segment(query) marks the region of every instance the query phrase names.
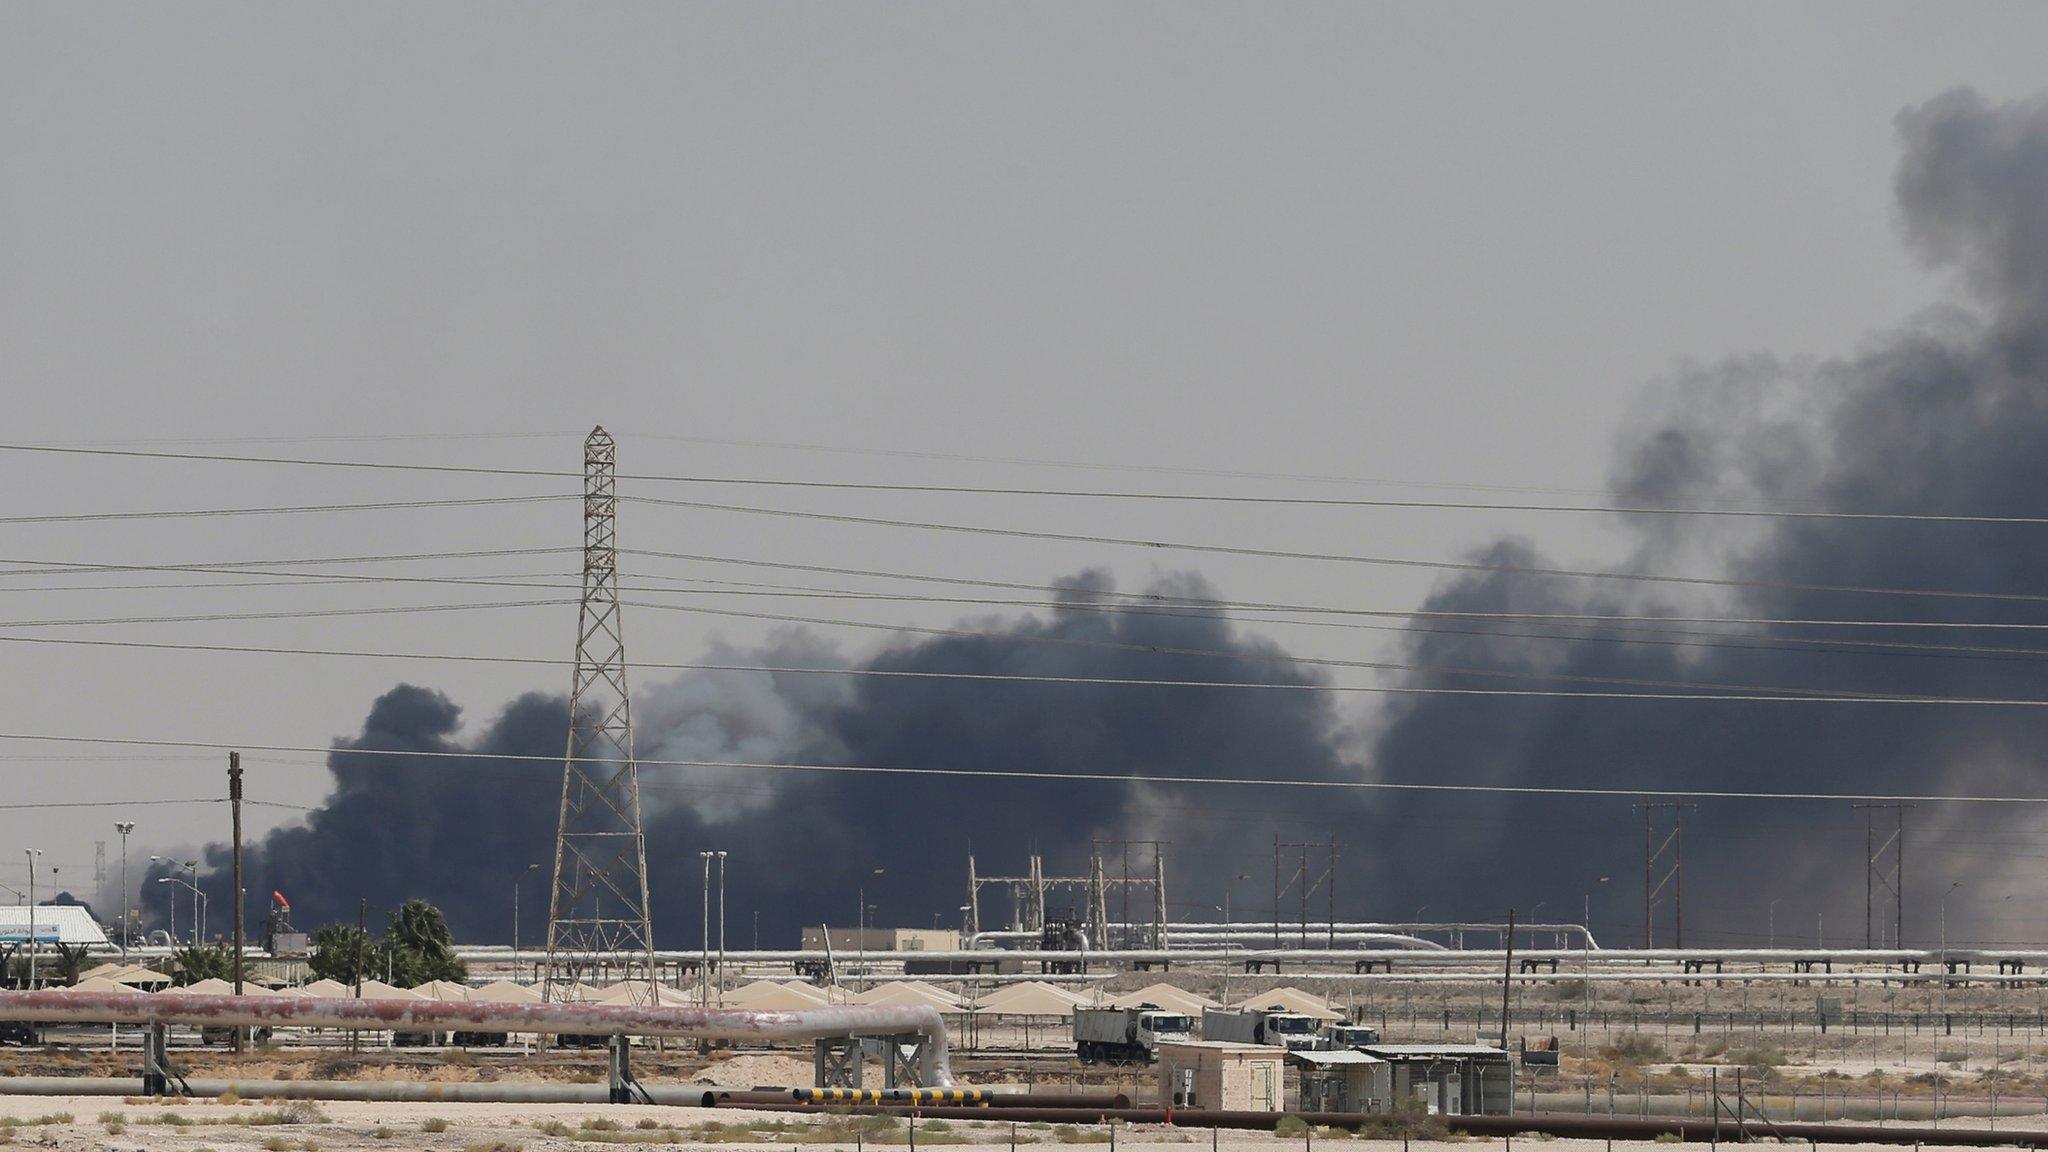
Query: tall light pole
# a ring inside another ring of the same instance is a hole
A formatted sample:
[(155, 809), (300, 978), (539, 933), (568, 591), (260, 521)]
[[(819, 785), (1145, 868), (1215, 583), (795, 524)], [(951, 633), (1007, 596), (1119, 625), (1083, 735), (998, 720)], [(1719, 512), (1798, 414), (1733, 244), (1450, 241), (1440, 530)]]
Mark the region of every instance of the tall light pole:
[[(178, 940), (175, 923), (176, 903), (175, 890), (168, 890), (167, 895), (169, 918), (168, 930), (172, 946), (176, 945)], [(168, 862), (159, 856), (153, 855), (149, 858), (152, 864)]]
[[(868, 987), (866, 980), (866, 968), (865, 945), (869, 914), (869, 908), (865, 896), (865, 883), (857, 888), (857, 896), (859, 903), (857, 911), (857, 944), (859, 965), (862, 970), (862, 989)], [(877, 877), (884, 875), (885, 869), (877, 867), (871, 870), (870, 876)]]
[(718, 870), (718, 952), (717, 997), (719, 1006), (723, 1006), (724, 969), (726, 948), (726, 926), (725, 873), (727, 850), (717, 850), (716, 855)]
[(30, 848), (25, 849), (28, 866), (28, 935), (29, 963), (28, 988), (33, 991), (37, 982), (37, 968), (38, 950), (36, 937), (35, 900), (36, 857), (41, 855), (40, 849)]
[(513, 882), (512, 929), (512, 954), (513, 980), (517, 981), (520, 969), (519, 951), (520, 943), (520, 909), (519, 888), (524, 876), (540, 868), (540, 863), (530, 863), (516, 874)]
[(195, 921), (196, 927), (193, 942), (195, 946), (203, 945), (205, 940), (206, 902), (202, 891), (197, 883), (197, 869), (198, 863), (195, 859), (183, 862), (189, 874), (189, 887), (193, 890), (195, 901)]
[(706, 850), (698, 852), (703, 868), (702, 907), (702, 920), (700, 942), (699, 1005), (709, 1006), (710, 998), (709, 969), (710, 958), (709, 945), (710, 872), (713, 852)]
[[(1961, 880), (1953, 882), (1943, 894), (1939, 902), (1942, 968), (1940, 974), (1938, 1013), (1942, 1017), (1941, 1026), (1944, 1035), (1947, 1030), (1946, 991), (1950, 978), (1948, 940), (1946, 930), (1946, 901), (1952, 893), (1963, 885)], [(1941, 1116), (1941, 1072), (1940, 1043), (1938, 1039), (1934, 1046), (1935, 1050), (1933, 1126), (1938, 1127)]]
[(120, 949), (122, 961), (126, 961), (130, 926), (129, 906), (130, 892), (128, 886), (127, 861), (128, 838), (136, 825), (132, 822), (123, 821), (115, 824), (116, 831), (121, 836), (121, 885), (122, 899)]
[[(170, 884), (189, 889), (193, 894), (195, 902), (197, 923), (203, 926), (206, 895), (197, 885), (175, 876), (167, 876), (157, 879), (158, 884)], [(201, 945), (202, 938), (195, 934), (192, 946), (197, 947)], [(173, 892), (172, 902), (175, 907), (175, 896)]]
[[(1587, 1014), (1587, 1027), (1591, 1028), (1593, 1000), (1590, 972), (1590, 954), (1592, 943), (1590, 927), (1590, 899), (1592, 887), (1582, 894), (1583, 899), (1582, 948), (1582, 980), (1585, 1010)], [(1608, 883), (1609, 876), (1600, 876), (1595, 881), (1593, 887)]]

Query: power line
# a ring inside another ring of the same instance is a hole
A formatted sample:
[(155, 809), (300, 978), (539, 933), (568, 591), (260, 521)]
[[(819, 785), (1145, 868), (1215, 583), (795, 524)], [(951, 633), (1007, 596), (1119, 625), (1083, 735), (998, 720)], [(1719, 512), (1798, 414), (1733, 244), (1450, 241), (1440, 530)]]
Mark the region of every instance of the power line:
[(631, 607), (748, 619), (937, 636), (1139, 653), (1380, 671), (1411, 671), (1496, 678), (1718, 690), (1732, 692), (1778, 693), (1782, 696), (1826, 696), (1830, 698), (1906, 699), (1893, 694), (1865, 693), (1835, 689), (1809, 689), (1778, 685), (1725, 684), (1624, 677), (1603, 677), (1574, 674), (1327, 658), (1258, 651), (1228, 651), (1171, 646), (1087, 640), (1027, 633), (993, 633), (982, 631), (715, 608), (694, 604), (686, 605), (632, 601)]
[[(821, 490), (1025, 496), (1152, 501), (1341, 507), (1657, 515), (2037, 526), (2048, 525), (2048, 517), (1931, 513), (1856, 512), (1609, 505), (1551, 505), (1527, 503), (1380, 500), (1376, 499), (1206, 494), (841, 481), (815, 481), (780, 478), (697, 475), (621, 474), (624, 481), (814, 489)], [(349, 460), (14, 444), (0, 444), (0, 451), (308, 467), (574, 479), (581, 475), (567, 470)]]
[[(702, 662), (635, 662), (636, 666), (656, 670), (859, 677), (949, 681), (1356, 693), (1411, 696), (1491, 697), (1682, 702), (1947, 705), (1987, 707), (2048, 707), (2048, 699), (1882, 695), (1823, 695), (1651, 692), (1612, 692), (1517, 689), (1452, 688), (1399, 685), (1356, 685), (982, 673), (853, 667), (823, 667)], [(417, 653), (358, 650), (0, 635), (0, 644), (18, 644), (192, 652), (429, 661), (513, 665), (561, 666), (568, 662), (559, 659), (450, 653)]]
[[(1836, 792), (1674, 789), (1396, 782), (1365, 780), (1309, 780), (1288, 778), (1036, 770), (757, 762), (635, 758), (639, 766), (709, 769), (741, 769), (808, 773), (1127, 784), (1159, 784), (1359, 791), (1600, 797), (1778, 801), (1894, 801), (2004, 805), (2048, 805), (2048, 796), (1945, 794), (1875, 794)], [(243, 750), (252, 752), (545, 764), (551, 768), (561, 764), (561, 756), (491, 752), (279, 745), (244, 742), (71, 736), (0, 732), (0, 740), (100, 745)]]
[(47, 620), (21, 620), (0, 622), (0, 628), (21, 628), (213, 622), (390, 615), (553, 606), (576, 603), (567, 599), (536, 600), (450, 604), (365, 607), (341, 609), (299, 609), (284, 611), (180, 615), (176, 616), (140, 616)]
[[(1809, 651), (1839, 655), (1929, 656), (1942, 658), (2031, 662), (2048, 650), (1980, 645), (1956, 645), (1778, 636), (1767, 642), (1734, 643), (1722, 633), (1618, 627), (1647, 636), (1560, 635), (1547, 633), (1445, 628), (1425, 625), (1392, 626), (1321, 620), (1302, 621), (1260, 615), (1239, 622), (1304, 627), (1336, 627), (1564, 642), (1620, 643), (1762, 651)], [(735, 590), (654, 588), (637, 591), (671, 595), (784, 596), (823, 599), (854, 599), (902, 603), (1029, 607), (1176, 618), (1207, 618), (1202, 612), (1176, 613), (1147, 605), (1101, 605), (1078, 600), (1034, 601), (1011, 599), (923, 596), (770, 585), (747, 585)], [(168, 615), (4, 622), (0, 628), (227, 621), (555, 606), (562, 600), (528, 600), (493, 603), (225, 614)], [(1570, 679), (1676, 687), (1717, 687), (1688, 681), (1577, 677), (1496, 669), (1446, 668), (1402, 662), (1333, 661), (1304, 656), (1268, 655), (1130, 646), (1168, 654), (1280, 660), (1311, 665), (1438, 672), (1524, 679)], [(244, 568), (235, 571), (314, 584), (398, 583), (572, 590), (570, 585), (547, 583), (550, 574), (469, 577), (348, 574), (333, 576)], [(695, 605), (647, 604), (647, 608), (844, 627), (966, 635), (962, 630), (786, 614), (754, 613)], [(1403, 613), (1211, 600), (1189, 601), (1189, 607), (1225, 606), (1244, 611), (1298, 611), (1399, 617)], [(147, 565), (105, 565), (104, 570), (187, 571), (200, 566)], [(1012, 638), (1031, 643), (1101, 643), (1019, 635)], [(1825, 693), (1845, 690), (1768, 686), (1767, 691)], [(727, 582), (650, 574), (646, 578), (712, 583)], [(96, 585), (21, 590), (102, 590)], [(170, 588), (248, 585), (229, 583), (221, 585), (157, 585)], [(1885, 621), (1855, 622), (1881, 628)], [(1662, 636), (1701, 637), (1706, 639), (1666, 639)], [(1735, 684), (1732, 691), (1761, 687)], [(109, 586), (104, 591), (147, 586)], [(15, 559), (17, 563), (60, 563)], [(1511, 613), (1494, 618), (1522, 618)]]
[(0, 524), (32, 524), (278, 515), (506, 505), (518, 505), (576, 499), (573, 495), (556, 494), (506, 497), (317, 504), (312, 505), (209, 508), (86, 513), (21, 515), (0, 517)]
[(1895, 588), (1705, 577), (1432, 560), (1208, 544), (887, 518), (643, 496), (621, 498), (632, 503), (836, 523), (989, 536), (1252, 557), (1383, 566), (1418, 569), (1532, 575), (1716, 587), (1727, 587), (2023, 602), (2048, 602), (2048, 595)]
[[(96, 563), (42, 560), (30, 558), (0, 558), (0, 564), (21, 565), (15, 569), (0, 568), (0, 576), (135, 572), (166, 572), (266, 574), (247, 570), (273, 565), (324, 566), (328, 565), (411, 562), (438, 560), (569, 554), (579, 549), (564, 547), (456, 550), (431, 552), (344, 556), (304, 557), (247, 561), (194, 562), (179, 564)], [(365, 575), (359, 578), (369, 580), (393, 580), (399, 577)], [(347, 580), (351, 577), (320, 574), (322, 578)]]
[(1175, 606), (1239, 610), (1264, 610), (1377, 617), (1464, 620), (1509, 620), (1539, 623), (1646, 623), (1832, 627), (2048, 630), (2048, 623), (1966, 622), (1778, 617), (1688, 616), (1632, 614), (1515, 612), (1511, 611), (1452, 611), (1421, 609), (1369, 609), (1095, 589), (856, 568), (652, 550), (621, 550), (622, 555), (828, 574), (1063, 594), (1077, 593)]

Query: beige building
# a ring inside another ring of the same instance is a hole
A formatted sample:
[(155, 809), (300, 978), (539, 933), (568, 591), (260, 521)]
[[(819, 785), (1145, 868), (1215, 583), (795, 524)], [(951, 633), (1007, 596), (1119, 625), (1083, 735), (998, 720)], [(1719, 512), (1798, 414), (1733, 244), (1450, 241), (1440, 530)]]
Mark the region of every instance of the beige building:
[(1165, 1107), (1246, 1111), (1281, 1111), (1284, 1103), (1283, 1050), (1273, 1046), (1204, 1041), (1162, 1042), (1157, 1049), (1160, 1106)]
[(829, 933), (830, 948), (842, 956), (859, 952), (913, 952), (952, 951), (960, 949), (960, 935), (956, 930), (904, 928), (827, 928), (820, 926), (803, 928), (800, 947), (808, 951), (819, 951), (825, 948)]

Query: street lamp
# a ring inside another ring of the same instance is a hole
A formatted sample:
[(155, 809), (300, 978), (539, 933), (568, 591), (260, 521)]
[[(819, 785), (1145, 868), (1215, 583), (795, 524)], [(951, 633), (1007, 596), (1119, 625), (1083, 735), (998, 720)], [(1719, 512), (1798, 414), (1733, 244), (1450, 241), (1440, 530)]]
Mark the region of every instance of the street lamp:
[(122, 961), (126, 961), (130, 923), (129, 908), (130, 891), (128, 887), (127, 860), (128, 838), (136, 826), (133, 821), (122, 821), (115, 824), (116, 831), (121, 836), (121, 882), (122, 900), (120, 950)]
[(727, 850), (717, 850), (716, 855), (718, 870), (718, 944), (718, 959), (717, 994), (719, 1006), (723, 1006), (724, 969), (726, 948), (726, 926), (725, 873)]
[(1222, 909), (1225, 931), (1226, 949), (1230, 933), (1228, 931), (1232, 923), (1231, 906), (1231, 899), (1236, 883), (1250, 879), (1249, 874), (1239, 874), (1226, 884), (1225, 894)]
[[(1940, 975), (1938, 1014), (1942, 1017), (1943, 1034), (1947, 1033), (1946, 992), (1951, 973), (1946, 925), (1946, 900), (1964, 883), (1959, 880), (1953, 882), (1939, 899), (1942, 969)], [(1940, 1041), (1935, 1042), (1934, 1092), (1933, 1125), (1938, 1127), (1941, 1116), (1941, 1064)]]
[[(176, 903), (175, 890), (168, 890), (167, 895), (169, 918), (168, 930), (172, 945), (176, 945), (178, 939), (175, 922), (176, 916)], [(149, 857), (151, 864), (168, 863), (161, 856), (153, 855)]]
[(702, 918), (700, 942), (699, 1005), (709, 1006), (709, 943), (710, 873), (713, 851), (703, 850), (698, 853), (703, 867), (702, 894)]
[[(206, 895), (197, 885), (174, 876), (168, 876), (157, 879), (158, 884), (172, 884), (189, 889), (193, 893), (197, 912), (197, 922), (201, 925), (203, 930)], [(203, 941), (203, 936), (195, 935), (193, 939), (193, 946), (198, 947)], [(173, 907), (176, 901), (173, 893)]]
[(198, 861), (188, 860), (183, 863), (189, 874), (189, 885), (195, 895), (195, 914), (197, 927), (193, 942), (195, 946), (203, 944), (205, 939), (206, 903), (203, 893), (197, 883), (197, 871)]
[(25, 848), (28, 866), (28, 936), (29, 962), (28, 989), (33, 990), (37, 981), (37, 967), (38, 951), (36, 937), (35, 908), (35, 889), (36, 857), (42, 854), (39, 849)]
[[(865, 977), (866, 964), (865, 949), (866, 933), (869, 916), (869, 908), (865, 896), (865, 883), (856, 888), (859, 905), (857, 912), (857, 945), (859, 964)], [(884, 875), (886, 869), (878, 867), (871, 870), (871, 876), (878, 877)]]
[(519, 888), (524, 876), (542, 867), (539, 863), (531, 863), (516, 874), (513, 883), (512, 954), (513, 978), (517, 981), (520, 968), (519, 952), (520, 948), (520, 911)]

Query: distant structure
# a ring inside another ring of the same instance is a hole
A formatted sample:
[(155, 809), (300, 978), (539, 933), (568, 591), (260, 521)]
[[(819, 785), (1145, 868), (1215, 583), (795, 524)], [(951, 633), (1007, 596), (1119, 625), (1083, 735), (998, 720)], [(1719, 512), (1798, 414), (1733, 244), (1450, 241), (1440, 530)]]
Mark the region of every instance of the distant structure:
[(653, 1002), (654, 963), (643, 825), (634, 749), (616, 565), (616, 446), (601, 425), (592, 431), (585, 443), (584, 556), (581, 600), (558, 832), (556, 839), (543, 995), (551, 1003), (575, 998), (577, 983), (587, 977), (634, 982), (645, 990), (634, 1001)]

